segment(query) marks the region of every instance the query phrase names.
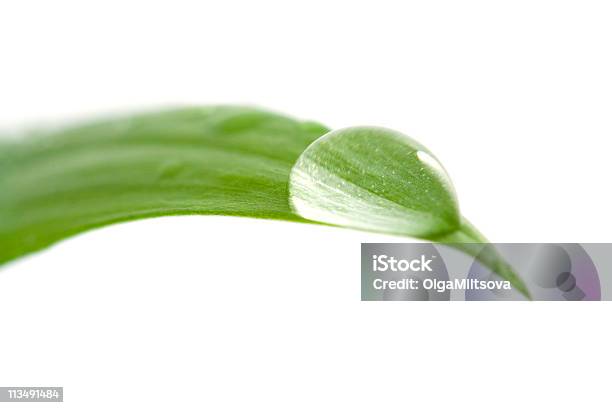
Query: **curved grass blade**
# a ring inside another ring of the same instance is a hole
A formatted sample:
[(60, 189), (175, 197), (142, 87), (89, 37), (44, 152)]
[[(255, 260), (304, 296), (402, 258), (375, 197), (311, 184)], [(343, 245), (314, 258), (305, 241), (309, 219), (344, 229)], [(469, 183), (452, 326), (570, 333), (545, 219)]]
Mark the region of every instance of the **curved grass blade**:
[[(69, 236), (100, 226), (127, 220), (166, 215), (189, 214), (216, 214), (323, 223), (346, 227), (417, 237), (445, 243), (468, 253), (474, 252), (466, 242), (486, 242), (483, 236), (461, 217), (452, 184), (440, 164), (427, 149), (400, 133), (378, 128), (357, 128), (334, 131), (321, 138), (328, 130), (320, 124), (300, 121), (257, 109), (237, 107), (210, 107), (171, 110), (87, 123), (53, 131), (42, 131), (14, 141), (0, 140), (0, 264), (46, 247)], [(528, 296), (527, 289), (498, 254), (485, 252), (478, 258), (497, 274), (511, 281), (516, 289)]]
[(301, 122), (279, 115), (251, 108), (233, 107), (211, 107), (172, 110), (99, 121), (52, 131), (42, 131), (16, 139), (1, 140), (0, 149), (0, 264), (48, 246), (64, 238), (92, 228), (121, 221), (164, 215), (187, 214), (217, 214), (301, 221), (289, 208), (287, 184), (290, 169), (305, 148), (328, 130), (313, 122)]

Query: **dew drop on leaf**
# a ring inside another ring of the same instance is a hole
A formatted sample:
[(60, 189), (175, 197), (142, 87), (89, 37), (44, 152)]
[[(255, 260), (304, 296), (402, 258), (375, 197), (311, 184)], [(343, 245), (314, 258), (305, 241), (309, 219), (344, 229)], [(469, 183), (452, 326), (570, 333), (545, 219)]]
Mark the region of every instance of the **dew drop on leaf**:
[(448, 233), (458, 228), (461, 222), (457, 201), (450, 179), (441, 165), (427, 149), (409, 137), (393, 130), (374, 127), (352, 127), (329, 132), (313, 143), (301, 154), (292, 170), (289, 181), (290, 203), (294, 212), (308, 220), (380, 232), (425, 237)]

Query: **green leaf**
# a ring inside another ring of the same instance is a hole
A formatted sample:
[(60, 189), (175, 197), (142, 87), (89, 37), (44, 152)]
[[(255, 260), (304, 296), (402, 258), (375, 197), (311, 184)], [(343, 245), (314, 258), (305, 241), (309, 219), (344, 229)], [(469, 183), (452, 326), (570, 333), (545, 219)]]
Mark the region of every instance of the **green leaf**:
[[(442, 167), (427, 149), (400, 133), (378, 128), (356, 128), (334, 131), (321, 138), (329, 130), (320, 124), (300, 121), (257, 109), (240, 107), (207, 107), (178, 109), (96, 121), (54, 130), (43, 130), (14, 139), (0, 140), (0, 264), (41, 249), (72, 235), (100, 226), (127, 220), (175, 214), (215, 214), (313, 222), (416, 237), (446, 243), (469, 253), (475, 252), (466, 242), (485, 243), (486, 239), (461, 217), (452, 184)], [(494, 272), (511, 281), (518, 290), (527, 295), (527, 290), (509, 266), (494, 252), (483, 260)]]
[(217, 214), (303, 221), (291, 211), (288, 201), (288, 176), (291, 168), (303, 150), (328, 130), (319, 124), (298, 121), (279, 115), (255, 109), (236, 107), (211, 107), (172, 110), (98, 121), (57, 130), (37, 132), (0, 144), (0, 264), (45, 247), (74, 234), (100, 226), (122, 221), (156, 216), (182, 214)]

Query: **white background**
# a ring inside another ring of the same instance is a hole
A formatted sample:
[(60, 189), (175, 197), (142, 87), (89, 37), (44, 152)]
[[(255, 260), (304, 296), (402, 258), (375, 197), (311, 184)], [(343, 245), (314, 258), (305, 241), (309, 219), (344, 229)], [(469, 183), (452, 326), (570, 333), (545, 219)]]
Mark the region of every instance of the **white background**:
[[(0, 127), (9, 128), (112, 112), (180, 104), (240, 103), (257, 105), (336, 127), (366, 124), (388, 126), (417, 138), (437, 155), (455, 182), (463, 211), (491, 240), (501, 242), (604, 242), (610, 240), (610, 141), (612, 134), (612, 6), (606, 1), (419, 2), (261, 1), (138, 2), (120, 1), (18, 1), (0, 3)], [(211, 407), (415, 406), (426, 407), (609, 406), (609, 371), (611, 364), (610, 304), (494, 303), (363, 303), (359, 301), (359, 244), (364, 241), (395, 241), (388, 237), (324, 227), (223, 217), (180, 217), (134, 222), (87, 233), (3, 268), (0, 274), (0, 386), (64, 385), (66, 407), (150, 406)]]

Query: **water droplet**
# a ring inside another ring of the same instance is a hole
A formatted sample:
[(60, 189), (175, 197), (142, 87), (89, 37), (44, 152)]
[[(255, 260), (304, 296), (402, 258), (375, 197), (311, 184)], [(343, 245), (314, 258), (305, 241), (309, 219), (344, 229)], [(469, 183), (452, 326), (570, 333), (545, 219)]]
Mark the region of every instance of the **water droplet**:
[(315, 142), (304, 151), (292, 169), (289, 186), (291, 207), (298, 215), (309, 220), (381, 232), (425, 237), (445, 233), (456, 229), (460, 222), (457, 203), (450, 180), (437, 160), (423, 151), (423, 147), (412, 139), (398, 132), (381, 128), (348, 128), (330, 132)]

